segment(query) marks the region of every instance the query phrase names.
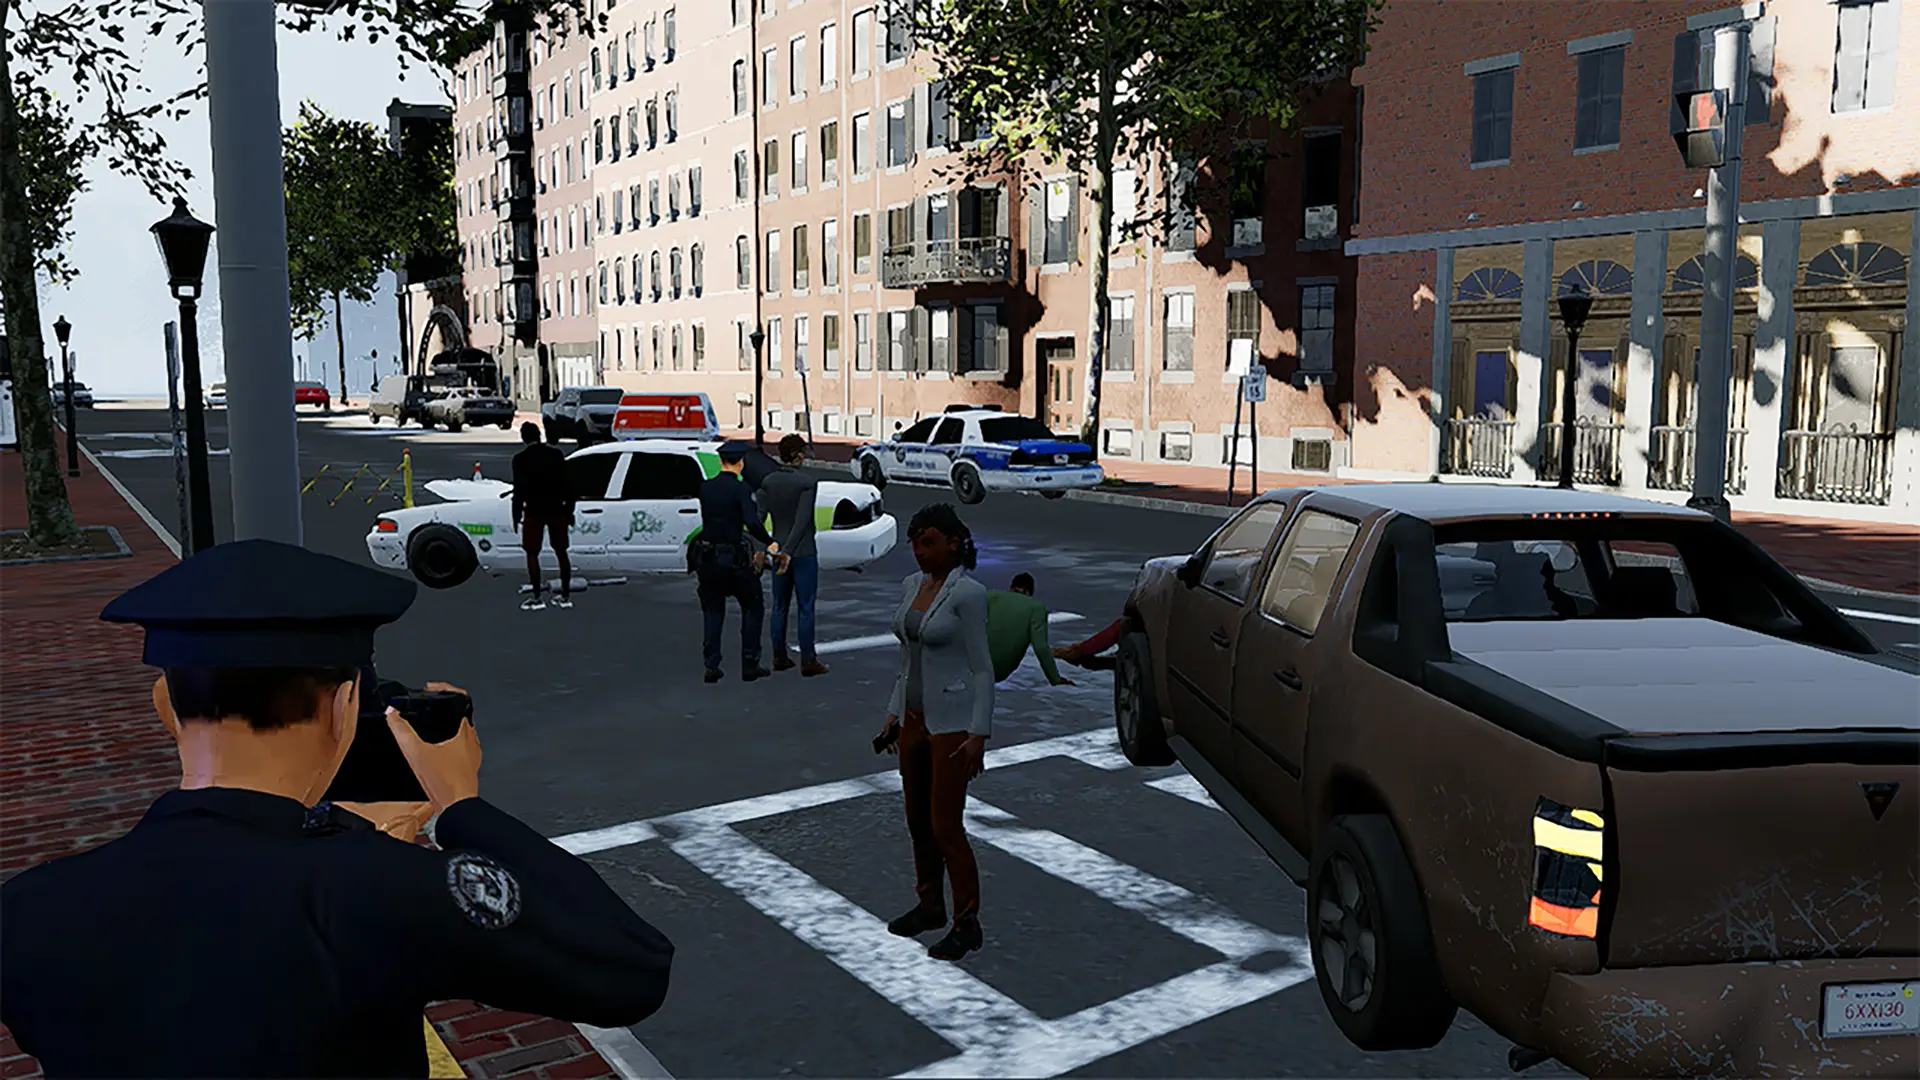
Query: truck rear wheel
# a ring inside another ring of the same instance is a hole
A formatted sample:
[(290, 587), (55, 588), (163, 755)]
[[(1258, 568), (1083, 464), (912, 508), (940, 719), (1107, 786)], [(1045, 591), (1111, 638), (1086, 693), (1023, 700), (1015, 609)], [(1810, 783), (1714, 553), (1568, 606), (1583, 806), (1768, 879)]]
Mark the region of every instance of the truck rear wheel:
[(456, 587), (469, 579), (479, 564), (471, 542), (461, 531), (443, 523), (435, 523), (420, 527), (410, 539), (407, 546), (408, 566), (416, 578), (428, 588), (441, 589)]
[(1457, 1012), (1439, 969), (1422, 891), (1391, 822), (1382, 814), (1336, 816), (1315, 844), (1308, 882), (1308, 926), (1317, 984), (1336, 1024), (1355, 1046), (1371, 1052), (1431, 1048), (1447, 1034)]
[(1114, 683), (1114, 707), (1117, 736), (1123, 755), (1135, 766), (1162, 766), (1174, 763), (1176, 758), (1168, 744), (1152, 681), (1147, 635), (1134, 631), (1122, 638), (1119, 644)]

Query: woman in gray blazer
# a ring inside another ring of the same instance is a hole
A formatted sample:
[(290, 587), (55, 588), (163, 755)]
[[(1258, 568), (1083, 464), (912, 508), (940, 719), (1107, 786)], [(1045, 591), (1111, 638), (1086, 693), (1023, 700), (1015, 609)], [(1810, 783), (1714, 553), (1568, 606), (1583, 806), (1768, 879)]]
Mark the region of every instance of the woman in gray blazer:
[(951, 879), (955, 914), (950, 931), (928, 949), (931, 957), (952, 961), (980, 948), (984, 938), (978, 921), (979, 881), (975, 859), (964, 830), (963, 813), (968, 782), (981, 773), (994, 710), (994, 676), (987, 636), (987, 589), (966, 572), (975, 567), (976, 553), (971, 534), (949, 503), (927, 505), (912, 517), (907, 532), (920, 572), (907, 576), (892, 628), (901, 645), (901, 661), (880, 742), (898, 756), (916, 870), (918, 905), (887, 925), (892, 933), (910, 938), (947, 925), (943, 876)]

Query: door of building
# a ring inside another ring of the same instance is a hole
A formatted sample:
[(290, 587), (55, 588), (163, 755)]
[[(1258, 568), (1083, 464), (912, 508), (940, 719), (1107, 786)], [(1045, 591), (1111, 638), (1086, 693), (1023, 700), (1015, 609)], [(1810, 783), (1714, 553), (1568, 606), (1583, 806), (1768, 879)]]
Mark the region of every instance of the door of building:
[(1042, 342), (1041, 348), (1046, 374), (1047, 406), (1045, 418), (1051, 430), (1058, 432), (1076, 432), (1080, 429), (1082, 412), (1084, 405), (1073, 344), (1071, 340)]

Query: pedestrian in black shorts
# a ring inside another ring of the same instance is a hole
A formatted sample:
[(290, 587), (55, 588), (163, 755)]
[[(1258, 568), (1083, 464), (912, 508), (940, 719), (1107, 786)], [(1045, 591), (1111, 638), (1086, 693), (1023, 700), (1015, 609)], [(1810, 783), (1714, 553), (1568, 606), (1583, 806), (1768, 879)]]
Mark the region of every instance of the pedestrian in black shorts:
[(557, 559), (561, 581), (559, 595), (553, 601), (556, 607), (571, 608), (568, 536), (574, 521), (575, 495), (572, 491), (564, 453), (557, 447), (541, 442), (541, 428), (529, 421), (521, 426), (522, 439), (527, 445), (513, 457), (512, 523), (521, 536), (532, 593), (520, 606), (525, 610), (544, 609), (540, 560), (543, 532), (551, 544)]

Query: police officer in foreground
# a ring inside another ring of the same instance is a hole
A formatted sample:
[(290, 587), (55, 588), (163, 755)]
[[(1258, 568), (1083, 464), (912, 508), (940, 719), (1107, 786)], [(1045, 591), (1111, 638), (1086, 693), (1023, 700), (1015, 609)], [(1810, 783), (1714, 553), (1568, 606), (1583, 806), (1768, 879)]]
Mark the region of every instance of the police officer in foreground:
[(734, 440), (719, 447), (721, 473), (703, 482), (699, 492), (701, 523), (699, 535), (690, 546), (690, 560), (698, 581), (698, 594), (704, 621), (703, 650), (706, 683), (716, 683), (723, 677), (721, 640), (729, 597), (740, 603), (742, 621), (742, 679), (749, 682), (771, 675), (759, 662), (764, 601), (759, 575), (765, 557), (749, 548), (749, 535), (764, 545), (772, 543), (744, 474), (748, 444)]
[[(414, 582), (296, 547), (254, 539), (216, 546), (162, 572), (108, 604), (101, 618), (146, 628), (145, 662), (165, 671), (153, 688), (153, 706), (179, 748), (182, 778), (127, 835), (95, 849), (26, 870), (0, 888), (0, 1019), (51, 1077), (427, 1077), (423, 1009), (432, 1000), (461, 999), (608, 1028), (632, 1025), (658, 1010), (667, 992), (672, 946), (583, 862), (479, 797), (480, 746), (469, 718), (440, 743), (426, 743), (397, 711), (360, 720), (361, 669), (370, 672), (375, 628), (398, 619), (414, 600)], [(385, 722), (427, 801), (317, 806), (364, 725)], [(435, 812), (439, 851), (408, 842)], [(332, 828), (309, 829), (315, 816), (329, 817)]]

